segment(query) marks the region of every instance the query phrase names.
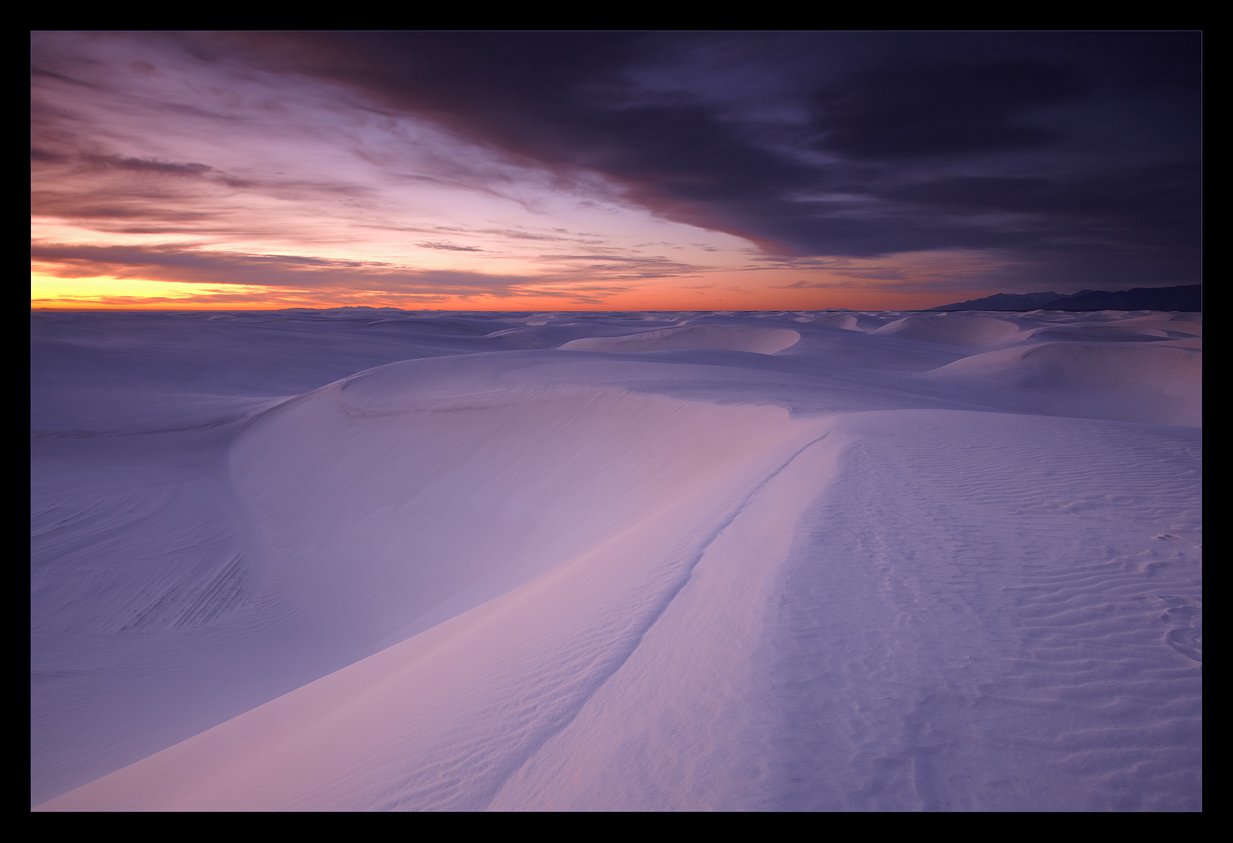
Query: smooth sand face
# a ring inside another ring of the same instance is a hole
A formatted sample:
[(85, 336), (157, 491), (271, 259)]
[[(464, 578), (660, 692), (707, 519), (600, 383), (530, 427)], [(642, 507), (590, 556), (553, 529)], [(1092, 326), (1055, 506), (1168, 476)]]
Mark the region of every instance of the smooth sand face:
[(340, 311), (310, 314), (32, 314), (32, 804), (43, 810), (1201, 810), (1201, 318), (1196, 314), (407, 314)]
[(575, 350), (629, 352), (656, 351), (716, 350), (743, 351), (764, 354), (775, 354), (796, 344), (800, 339), (800, 333), (790, 328), (775, 328), (759, 326), (731, 326), (709, 324), (705, 325), (675, 327), (615, 336), (576, 339), (561, 345), (562, 349)]

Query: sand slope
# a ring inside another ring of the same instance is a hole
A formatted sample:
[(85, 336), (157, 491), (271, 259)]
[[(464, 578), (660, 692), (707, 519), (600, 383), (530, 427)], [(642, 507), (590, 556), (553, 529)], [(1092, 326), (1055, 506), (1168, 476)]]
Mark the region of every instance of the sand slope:
[(589, 351), (640, 352), (651, 351), (722, 350), (743, 351), (764, 354), (774, 354), (795, 345), (800, 340), (800, 333), (790, 328), (773, 328), (757, 326), (734, 326), (703, 324), (668, 328), (614, 336), (580, 338), (562, 344), (561, 349)]
[(891, 321), (875, 329), (875, 333), (907, 339), (928, 341), (963, 346), (979, 346), (984, 347), (1004, 345), (1020, 338), (1022, 328), (1011, 320), (977, 313), (957, 312), (956, 313), (914, 314)]
[(1003, 349), (966, 357), (927, 373), (933, 377), (982, 381), (1030, 395), (1041, 410), (1060, 414), (1101, 417), (1150, 423), (1201, 426), (1201, 349), (1159, 344), (1064, 342), (1037, 342), (1028, 347)]
[[(153, 353), (186, 328), (171, 315), (34, 319), (32, 479), (32, 805), (47, 810), (1201, 810), (1202, 661), (1200, 322), (1167, 314), (854, 315), (849, 319), (691, 315), (413, 317), (396, 313), (362, 319), (298, 314), (189, 319), (208, 328), (159, 366)], [(150, 364), (128, 376), (108, 355), (90, 356), (89, 337), (123, 343)], [(114, 380), (88, 400), (76, 396), (71, 367), (83, 359)], [(220, 340), (252, 362), (242, 373), (210, 362), (208, 346)], [(560, 346), (510, 343), (545, 331)], [(185, 379), (176, 358), (203, 372)]]

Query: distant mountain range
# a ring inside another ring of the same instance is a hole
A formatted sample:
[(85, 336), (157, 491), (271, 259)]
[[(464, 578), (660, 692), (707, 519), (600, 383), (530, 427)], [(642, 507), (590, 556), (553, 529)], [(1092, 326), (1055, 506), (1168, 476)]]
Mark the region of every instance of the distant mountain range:
[(1124, 310), (1149, 310), (1195, 312), (1201, 311), (1202, 286), (1197, 284), (1162, 288), (1138, 288), (1122, 291), (1095, 291), (1087, 290), (1069, 294), (1050, 292), (1015, 294), (1001, 293), (978, 299), (931, 308), (936, 311), (982, 310), (987, 311), (1026, 311), (1039, 309), (1071, 311)]

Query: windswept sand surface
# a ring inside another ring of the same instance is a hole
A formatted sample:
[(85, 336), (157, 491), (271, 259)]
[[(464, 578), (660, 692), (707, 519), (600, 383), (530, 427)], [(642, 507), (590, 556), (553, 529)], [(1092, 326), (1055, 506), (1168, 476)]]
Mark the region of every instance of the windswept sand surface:
[(1161, 313), (422, 314), (348, 311), (209, 314), (32, 314), (31, 804), (41, 810), (1195, 810), (1202, 809), (1201, 316)]

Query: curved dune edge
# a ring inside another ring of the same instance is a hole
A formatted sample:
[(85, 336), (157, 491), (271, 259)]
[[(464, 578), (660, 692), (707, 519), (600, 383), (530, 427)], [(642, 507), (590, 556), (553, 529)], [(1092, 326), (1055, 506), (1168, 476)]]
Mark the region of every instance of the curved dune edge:
[(1024, 347), (1002, 349), (971, 355), (926, 373), (925, 377), (962, 380), (979, 380), (1030, 391), (1040, 408), (1055, 413), (1159, 424), (1202, 427), (1202, 351), (1179, 343), (1047, 342)]
[[(655, 678), (665, 657), (680, 661), (669, 693), (675, 706), (706, 697), (706, 688), (735, 667), (753, 672), (764, 599), (791, 547), (792, 523), (828, 477), (841, 446), (817, 423), (791, 422), (778, 438), (763, 424), (757, 455), (683, 496), (679, 486), (672, 497), (513, 588), (412, 637), (128, 767), (39, 806), (37, 810), (380, 810), (385, 809), (476, 810), (488, 807), (508, 780), (536, 753), (613, 687), (663, 688)], [(676, 636), (663, 640), (659, 628), (683, 622), (707, 645), (675, 653)], [(395, 767), (405, 786), (392, 794), (387, 779)], [(656, 673), (648, 676), (640, 665), (649, 657)], [(749, 565), (751, 548), (758, 548), (758, 565)]]
[(802, 336), (798, 331), (787, 328), (767, 328), (759, 326), (725, 326), (708, 324), (667, 328), (620, 336), (592, 337), (570, 340), (559, 347), (564, 350), (619, 352), (637, 352), (691, 350), (717, 350), (742, 351), (768, 355), (776, 354), (797, 344)]
[[(1201, 612), (1195, 472), (1172, 473), (1173, 457), (1159, 448), (1127, 462), (1125, 450), (1156, 441), (1192, 450), (1195, 437), (1046, 417), (907, 410), (858, 413), (801, 427), (727, 484), (677, 501), (506, 594), (159, 753), (39, 806), (37, 810), (766, 810), (1197, 810), (1201, 697)], [(1081, 541), (1054, 534), (1059, 517), (1084, 519)], [(1108, 489), (1147, 489), (1153, 492), (1113, 502)]]
[[(345, 655), (372, 652), (380, 642), (450, 611), (468, 608), (532, 578), (681, 497), (716, 484), (801, 428), (780, 406), (724, 406), (602, 387), (501, 384), (490, 380), (434, 377), (431, 366), (414, 362), (375, 369), (305, 397), (256, 423), (231, 447), (231, 479), (266, 551), (254, 576), (283, 598), (312, 609), (316, 629), (326, 630), (333, 649), (353, 641)], [(513, 371), (497, 366), (488, 375), (506, 379)]]
[(914, 314), (896, 319), (875, 329), (872, 333), (882, 336), (893, 335), (899, 338), (966, 346), (998, 346), (1018, 341), (1022, 335), (1022, 327), (1009, 320), (993, 316), (971, 313), (941, 313), (937, 314)]

